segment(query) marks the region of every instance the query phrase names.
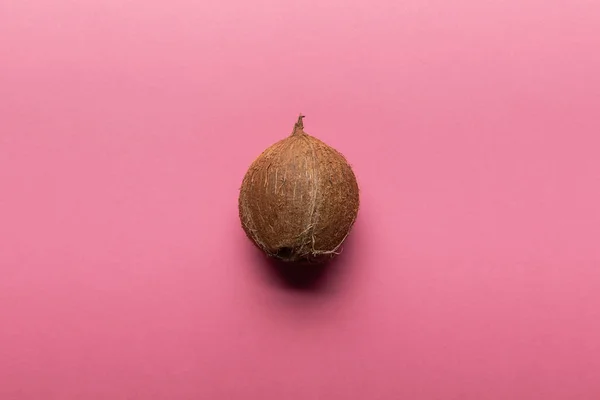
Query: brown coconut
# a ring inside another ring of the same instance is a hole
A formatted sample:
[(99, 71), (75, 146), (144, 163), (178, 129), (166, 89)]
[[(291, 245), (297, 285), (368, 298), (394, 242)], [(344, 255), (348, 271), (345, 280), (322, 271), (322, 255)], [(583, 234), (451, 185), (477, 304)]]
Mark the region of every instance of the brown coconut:
[(239, 199), (239, 213), (243, 229), (252, 242), (269, 256), (286, 261), (323, 261), (338, 254), (356, 219), (359, 207), (359, 187), (351, 166), (340, 152), (304, 131), (303, 116), (300, 115), (291, 134), (267, 148), (251, 165), (243, 179)]

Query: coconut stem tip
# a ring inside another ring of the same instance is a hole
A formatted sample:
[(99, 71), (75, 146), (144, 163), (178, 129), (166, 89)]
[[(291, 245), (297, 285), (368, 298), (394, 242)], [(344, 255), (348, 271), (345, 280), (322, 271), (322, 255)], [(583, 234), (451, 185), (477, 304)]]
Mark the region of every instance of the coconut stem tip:
[(292, 134), (302, 133), (304, 132), (303, 129), (304, 128), (303, 121), (304, 115), (300, 114), (296, 123), (295, 124), (294, 129)]

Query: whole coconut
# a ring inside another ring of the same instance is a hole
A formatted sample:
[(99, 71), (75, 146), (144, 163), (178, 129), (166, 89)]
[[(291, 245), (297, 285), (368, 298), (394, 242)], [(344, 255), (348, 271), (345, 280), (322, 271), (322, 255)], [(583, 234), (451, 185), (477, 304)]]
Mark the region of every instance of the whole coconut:
[(300, 115), (291, 134), (267, 148), (251, 165), (244, 177), (239, 195), (239, 214), (243, 228), (249, 238), (269, 256), (286, 261), (323, 261), (336, 255), (351, 229), (357, 217), (359, 206), (359, 187), (351, 167), (341, 153), (304, 131), (303, 120), (304, 116)]

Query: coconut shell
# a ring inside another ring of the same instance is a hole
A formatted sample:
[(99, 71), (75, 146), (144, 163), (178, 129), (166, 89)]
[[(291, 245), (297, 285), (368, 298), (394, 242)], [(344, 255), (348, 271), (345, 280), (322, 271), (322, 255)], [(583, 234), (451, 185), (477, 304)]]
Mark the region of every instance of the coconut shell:
[(359, 187), (353, 170), (343, 155), (333, 148), (304, 131), (303, 116), (299, 116), (291, 135), (271, 145), (252, 163), (243, 179), (239, 197), (239, 214), (244, 231), (254, 244), (269, 256), (286, 261), (324, 261), (338, 254), (357, 217), (359, 206)]

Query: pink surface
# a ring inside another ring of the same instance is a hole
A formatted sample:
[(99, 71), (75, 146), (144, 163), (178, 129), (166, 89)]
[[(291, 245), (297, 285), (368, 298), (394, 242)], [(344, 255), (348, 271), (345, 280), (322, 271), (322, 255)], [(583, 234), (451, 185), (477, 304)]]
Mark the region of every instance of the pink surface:
[[(4, 400), (101, 399), (223, 399), (598, 400), (600, 389), (600, 2), (591, 0), (327, 1), (47, 1), (3, 0), (0, 5), (0, 398)], [(317, 284), (306, 289), (287, 286), (267, 266), (242, 232), (237, 215), (238, 187), (249, 163), (266, 147), (289, 133), (299, 112), (306, 114), (306, 130), (343, 152), (353, 164), (362, 188), (362, 209), (342, 257)]]

